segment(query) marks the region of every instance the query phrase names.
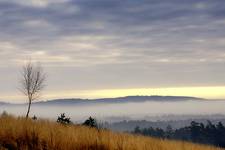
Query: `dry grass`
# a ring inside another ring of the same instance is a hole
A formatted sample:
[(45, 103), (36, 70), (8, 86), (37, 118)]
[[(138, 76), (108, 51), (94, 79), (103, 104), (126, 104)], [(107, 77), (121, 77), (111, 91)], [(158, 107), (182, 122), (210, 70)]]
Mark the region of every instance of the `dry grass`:
[(162, 140), (140, 136), (137, 136), (128, 134), (116, 133), (104, 130), (98, 130), (91, 128), (80, 126), (65, 126), (45, 120), (41, 120), (37, 121), (27, 120), (23, 118), (16, 118), (7, 116), (9, 117), (0, 117), (0, 150), (8, 149), (13, 150), (65, 150), (223, 150), (218, 148), (213, 147), (194, 144), (183, 142)]

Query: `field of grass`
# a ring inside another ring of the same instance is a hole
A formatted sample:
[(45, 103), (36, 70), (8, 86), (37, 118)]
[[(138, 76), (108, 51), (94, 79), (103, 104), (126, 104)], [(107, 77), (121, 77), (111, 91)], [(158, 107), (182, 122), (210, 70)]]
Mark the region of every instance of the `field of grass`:
[(0, 150), (6, 150), (4, 149), (15, 150), (223, 150), (218, 148), (184, 142), (163, 140), (140, 136), (138, 136), (122, 133), (117, 133), (105, 130), (99, 130), (82, 126), (69, 125), (67, 126), (45, 120), (27, 120), (23, 118), (17, 118), (10, 116), (0, 117)]

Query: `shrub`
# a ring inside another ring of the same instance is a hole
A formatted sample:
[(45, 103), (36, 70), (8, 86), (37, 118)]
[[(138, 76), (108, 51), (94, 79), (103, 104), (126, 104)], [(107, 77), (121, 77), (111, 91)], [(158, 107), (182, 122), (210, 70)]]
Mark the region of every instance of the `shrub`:
[(84, 120), (86, 121), (82, 124), (89, 127), (99, 128), (98, 127), (97, 123), (96, 119), (95, 119), (90, 116), (87, 120)]
[(32, 120), (37, 120), (37, 116), (36, 118), (35, 114), (32, 118)]
[(57, 122), (65, 125), (70, 124), (72, 124), (71, 120), (70, 119), (70, 118), (65, 116), (65, 113), (61, 113), (63, 114), (60, 114), (60, 116), (58, 116)]

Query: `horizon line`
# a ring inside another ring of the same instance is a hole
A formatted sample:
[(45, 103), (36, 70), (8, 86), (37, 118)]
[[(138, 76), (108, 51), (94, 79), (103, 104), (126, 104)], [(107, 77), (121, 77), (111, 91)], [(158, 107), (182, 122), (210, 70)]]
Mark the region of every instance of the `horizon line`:
[[(203, 100), (208, 100), (221, 101), (225, 100), (225, 99), (211, 99), (199, 97), (189, 96), (182, 95), (184, 96), (167, 95), (128, 95), (126, 96), (113, 97), (97, 98), (81, 98), (77, 97), (71, 98), (62, 98), (46, 99), (47, 100), (42, 99), (33, 101), (32, 103), (47, 102), (55, 101), (60, 100), (80, 100), (87, 101), (104, 100), (104, 98), (107, 102), (107, 99), (117, 99), (121, 98), (136, 97), (162, 97), (163, 98), (167, 97), (184, 98), (196, 99)], [(14, 105), (20, 104), (18, 105), (23, 104), (27, 104), (27, 102), (22, 102), (16, 103), (4, 101), (0, 100), (0, 103), (11, 104), (16, 104)]]

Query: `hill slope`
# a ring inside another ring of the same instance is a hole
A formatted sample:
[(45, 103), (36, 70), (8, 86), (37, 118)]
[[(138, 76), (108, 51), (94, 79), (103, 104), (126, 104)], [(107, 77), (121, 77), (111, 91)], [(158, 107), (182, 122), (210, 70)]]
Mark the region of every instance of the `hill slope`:
[(45, 120), (34, 121), (30, 120), (26, 120), (22, 118), (6, 117), (0, 117), (0, 149), (18, 149), (24, 150), (28, 149), (37, 150), (87, 150), (223, 150), (218, 148), (183, 142), (162, 140), (140, 136), (133, 135), (121, 133), (115, 133), (110, 131), (102, 130), (98, 130), (81, 126), (65, 126), (52, 122)]
[(127, 103), (135, 103), (151, 101), (158, 101), (162, 102), (171, 101), (178, 101), (195, 100), (204, 100), (200, 98), (181, 96), (127, 96), (125, 97), (111, 98), (93, 99), (60, 99), (45, 101), (37, 102), (33, 104), (36, 105), (70, 105), (77, 104), (75, 105), (84, 104), (88, 105), (93, 104), (110, 104)]

